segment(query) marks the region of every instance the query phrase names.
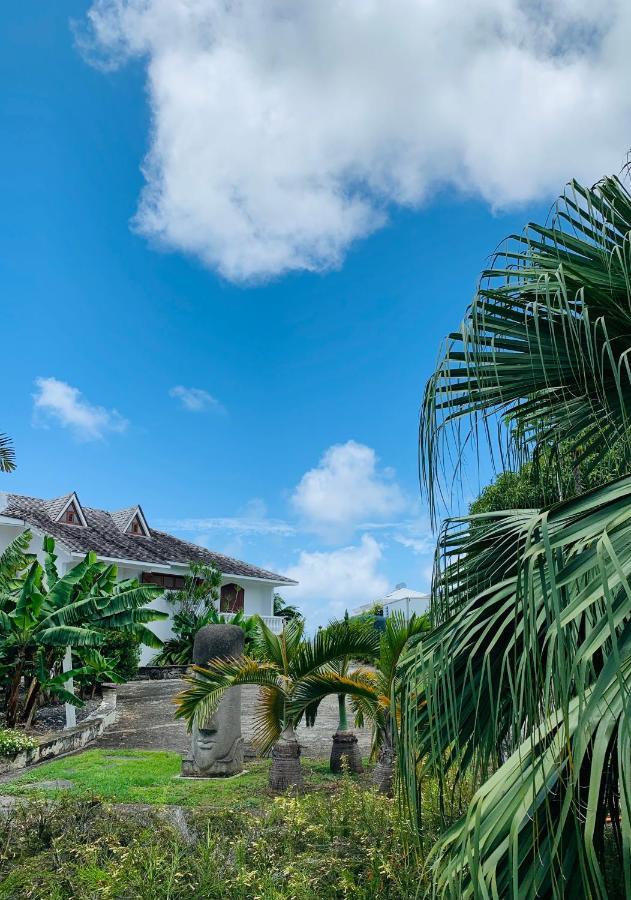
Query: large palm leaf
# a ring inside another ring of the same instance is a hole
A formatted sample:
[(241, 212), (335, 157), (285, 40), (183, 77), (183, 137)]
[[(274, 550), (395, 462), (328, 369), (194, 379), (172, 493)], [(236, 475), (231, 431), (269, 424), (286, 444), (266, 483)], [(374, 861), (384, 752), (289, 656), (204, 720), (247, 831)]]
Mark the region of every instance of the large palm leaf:
[(0, 433), (0, 472), (8, 473), (14, 471), (16, 467), (15, 458), (15, 453), (11, 439), (6, 434)]
[[(607, 833), (631, 895), (631, 737), (631, 477), (626, 477), (543, 511), (517, 511), (451, 520), (441, 531), (433, 589), (434, 615), (439, 627), (403, 664), (404, 708), (401, 741), (402, 776), (414, 812), (418, 773), (428, 766), (442, 773), (452, 765), (462, 772), (473, 766), (483, 781), (466, 819), (451, 828), (436, 850), (437, 889), (452, 896), (608, 896), (604, 862)], [(559, 203), (549, 227), (532, 226), (510, 241), (487, 273), (459, 332), (453, 335), (426, 390), (420, 432), (422, 470), (434, 513), (448, 456), (460, 466), (463, 446), (499, 421), (506, 424), (507, 446), (522, 459), (560, 444), (575, 462), (596, 465), (608, 451), (623, 473), (630, 469), (629, 416), (631, 409), (631, 291), (629, 241), (631, 198), (620, 180), (611, 177), (590, 190), (573, 183)]]
[(426, 387), (420, 426), (421, 468), (433, 511), (441, 484), (442, 460), (452, 459), (459, 468), (462, 448), (487, 430), (500, 417), (509, 423), (511, 443), (521, 457), (534, 448), (563, 442), (568, 451), (597, 463), (605, 447), (619, 449), (615, 457), (622, 473), (628, 469), (631, 453), (628, 434), (631, 405), (629, 345), (631, 326), (631, 259), (628, 234), (631, 227), (631, 197), (618, 178), (606, 178), (590, 191), (574, 182), (558, 203), (550, 226), (529, 225), (524, 234), (511, 236), (495, 256), (493, 266), (483, 273), (479, 290), (458, 332), (451, 333), (437, 368)]

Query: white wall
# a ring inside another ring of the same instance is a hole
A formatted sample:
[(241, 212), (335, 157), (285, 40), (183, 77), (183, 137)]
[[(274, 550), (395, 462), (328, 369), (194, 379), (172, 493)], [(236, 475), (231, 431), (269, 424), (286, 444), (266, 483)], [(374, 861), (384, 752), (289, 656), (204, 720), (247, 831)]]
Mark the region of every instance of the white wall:
[[(26, 530), (25, 526), (21, 525), (12, 525), (0, 523), (0, 552), (1, 554), (15, 538)], [(42, 547), (44, 535), (29, 528), (33, 532), (33, 536), (29, 546), (29, 552), (36, 554), (39, 561), (43, 564), (44, 560), (44, 555)], [(57, 544), (55, 550), (57, 557), (57, 563), (59, 571), (65, 571), (66, 567), (73, 564), (71, 555), (62, 547)]]
[[(237, 584), (244, 589), (244, 615), (249, 616), (257, 614), (263, 616), (273, 616), (273, 602), (274, 586), (268, 582), (240, 579), (235, 576), (224, 576), (221, 584)], [(171, 637), (173, 633), (171, 619), (151, 623), (147, 626), (163, 641)], [(174, 610), (163, 595), (151, 604), (151, 608), (172, 614)], [(157, 651), (151, 648), (142, 646), (140, 665), (148, 665)], [(121, 577), (136, 577), (138, 573), (129, 572), (129, 574), (122, 574)], [(174, 574), (184, 574), (184, 570), (181, 571)]]
[[(225, 576), (222, 580), (222, 584), (233, 583), (239, 584), (244, 590), (244, 613), (248, 616), (254, 615), (269, 616), (273, 615), (273, 602), (274, 586), (267, 582)], [(17, 535), (25, 530), (25, 526), (0, 523), (0, 554)], [(55, 549), (58, 559), (58, 568), (61, 573), (81, 561), (79, 557), (73, 556), (57, 543)], [(173, 634), (171, 618), (147, 624), (149, 628), (163, 641), (169, 639)], [(130, 566), (119, 566), (118, 573), (119, 579), (140, 578), (143, 571), (142, 567)], [(35, 553), (40, 561), (44, 561), (42, 548), (43, 534), (35, 533), (29, 548), (30, 552)], [(173, 614), (173, 608), (162, 595), (151, 604), (150, 608)], [(151, 647), (141, 646), (140, 665), (147, 665), (157, 651)], [(173, 574), (185, 574), (187, 567), (179, 567), (173, 570)], [(151, 570), (149, 564), (146, 569)]]
[(257, 614), (263, 616), (269, 616), (273, 615), (273, 601), (274, 587), (267, 582), (262, 582), (225, 578), (223, 583), (228, 583), (232, 580), (235, 583), (239, 583), (244, 589), (244, 615), (249, 616)]
[(400, 612), (406, 615), (410, 615), (414, 614), (419, 615), (428, 613), (429, 609), (429, 597), (424, 598), (418, 598), (410, 599), (406, 602), (406, 598), (384, 604), (384, 616), (390, 615), (394, 612)]

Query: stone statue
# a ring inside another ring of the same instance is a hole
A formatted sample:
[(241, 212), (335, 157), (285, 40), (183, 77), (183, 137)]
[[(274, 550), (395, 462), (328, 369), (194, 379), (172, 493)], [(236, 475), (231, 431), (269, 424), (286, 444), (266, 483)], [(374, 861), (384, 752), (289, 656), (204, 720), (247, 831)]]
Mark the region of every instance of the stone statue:
[[(237, 686), (228, 689), (224, 695), (215, 714), (200, 726), (194, 724), (192, 730), (191, 750), (182, 763), (182, 775), (190, 777), (218, 777), (234, 775), (243, 770), (244, 746), (241, 734), (241, 687)], [(193, 663), (204, 667), (213, 658), (234, 658), (242, 655), (244, 647), (243, 630), (237, 626), (220, 624), (203, 626), (196, 634), (193, 652)]]

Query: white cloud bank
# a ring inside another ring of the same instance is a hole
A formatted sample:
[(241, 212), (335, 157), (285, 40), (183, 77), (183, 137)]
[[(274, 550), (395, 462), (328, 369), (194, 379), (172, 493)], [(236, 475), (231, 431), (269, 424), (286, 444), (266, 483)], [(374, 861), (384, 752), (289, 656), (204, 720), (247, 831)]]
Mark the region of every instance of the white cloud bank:
[(293, 526), (282, 520), (270, 518), (267, 513), (266, 504), (259, 498), (253, 498), (236, 516), (202, 517), (198, 518), (176, 519), (168, 519), (159, 521), (157, 526), (164, 529), (197, 534), (199, 540), (205, 544), (207, 540), (206, 533), (212, 531), (220, 531), (241, 536), (264, 536), (271, 535), (287, 537), (295, 535), (295, 530)]
[(180, 401), (183, 408), (190, 412), (202, 412), (212, 410), (217, 412), (224, 411), (221, 403), (206, 390), (199, 388), (177, 385), (169, 390), (169, 396)]
[[(359, 545), (349, 546), (329, 551), (301, 552), (297, 563), (285, 570), (284, 574), (300, 583), (286, 592), (291, 603), (296, 602), (308, 611), (310, 623), (320, 624), (329, 618), (343, 615), (344, 611), (384, 596), (389, 590), (389, 580), (377, 570), (382, 557), (382, 551), (378, 542), (371, 536), (364, 534)], [(309, 601), (308, 607), (303, 601)]]
[(401, 490), (394, 479), (394, 472), (390, 469), (379, 469), (375, 450), (365, 445), (351, 440), (343, 444), (333, 445), (325, 451), (317, 467), (309, 470), (303, 475), (291, 498), (292, 505), (308, 527), (332, 536), (354, 530), (369, 518), (383, 519), (405, 509), (406, 502)]
[(591, 180), (617, 168), (631, 141), (631, 54), (631, 5), (621, 0), (561, 0), (547, 4), (508, 0), (263, 0), (94, 0), (80, 42), (91, 59), (111, 67), (137, 56), (145, 58), (153, 123), (144, 173), (147, 182), (136, 218), (136, 228), (165, 245), (194, 254), (232, 280), (274, 276), (289, 270), (317, 270), (339, 264), (351, 242), (384, 224), (389, 204), (417, 207), (435, 190), (448, 185), (480, 196), (497, 207), (556, 193), (570, 176)]
[(108, 409), (90, 403), (84, 398), (79, 389), (53, 377), (38, 377), (35, 381), (36, 391), (33, 395), (35, 424), (44, 425), (51, 421), (68, 428), (81, 440), (97, 440), (103, 438), (107, 432), (123, 432), (129, 424), (115, 409)]

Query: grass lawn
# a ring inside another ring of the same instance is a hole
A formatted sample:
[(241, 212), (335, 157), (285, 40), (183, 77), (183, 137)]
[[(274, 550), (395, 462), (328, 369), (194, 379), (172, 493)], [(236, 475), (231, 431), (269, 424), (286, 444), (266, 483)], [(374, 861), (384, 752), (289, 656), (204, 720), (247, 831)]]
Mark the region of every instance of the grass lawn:
[[(246, 764), (247, 773), (230, 779), (194, 780), (180, 779), (181, 757), (178, 753), (162, 751), (130, 750), (98, 750), (94, 749), (38, 766), (16, 779), (2, 786), (0, 792), (5, 794), (50, 796), (63, 795), (79, 799), (95, 797), (114, 803), (139, 803), (156, 805), (209, 806), (230, 809), (259, 807), (268, 797), (267, 780), (271, 760), (259, 760)], [(328, 761), (303, 760), (306, 787), (334, 786), (340, 780), (329, 773)], [(66, 780), (72, 782), (73, 788), (63, 789), (41, 787), (41, 781)]]

